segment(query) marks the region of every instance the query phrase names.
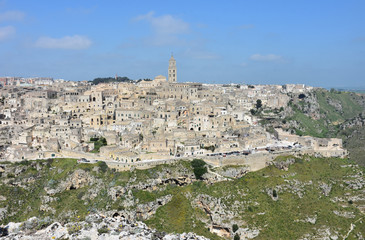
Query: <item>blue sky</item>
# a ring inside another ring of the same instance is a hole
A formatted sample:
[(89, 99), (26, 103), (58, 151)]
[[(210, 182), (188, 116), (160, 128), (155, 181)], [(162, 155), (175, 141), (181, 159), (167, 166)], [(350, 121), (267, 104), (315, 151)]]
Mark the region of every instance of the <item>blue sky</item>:
[(344, 1), (331, 0), (311, 1), (250, 0), (232, 1), (136, 1), (56, 0), (52, 1), (0, 0), (0, 76), (46, 76), (76, 81), (118, 75), (134, 79), (145, 78), (152, 78), (160, 74), (166, 75), (169, 58), (172, 51), (177, 62), (178, 72), (178, 81), (188, 81), (208, 83), (235, 83), (268, 84), (303, 83), (308, 85), (326, 87), (365, 87), (365, 1), (348, 0)]

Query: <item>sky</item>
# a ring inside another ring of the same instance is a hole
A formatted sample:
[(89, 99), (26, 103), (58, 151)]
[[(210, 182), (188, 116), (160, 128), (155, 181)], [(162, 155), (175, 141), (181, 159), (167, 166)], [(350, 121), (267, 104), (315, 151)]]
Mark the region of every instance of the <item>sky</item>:
[(91, 80), (97, 77), (126, 76), (132, 79), (153, 78), (158, 75), (167, 75), (168, 61), (173, 53), (177, 66), (177, 82), (225, 83), (274, 84), (299, 83), (313, 86), (326, 87), (342, 87), (365, 88), (365, 0), (296, 0), (261, 0), (199, 1), (195, 0), (173, 1), (74, 0), (0, 0), (0, 76), (39, 77), (51, 77), (74, 81)]

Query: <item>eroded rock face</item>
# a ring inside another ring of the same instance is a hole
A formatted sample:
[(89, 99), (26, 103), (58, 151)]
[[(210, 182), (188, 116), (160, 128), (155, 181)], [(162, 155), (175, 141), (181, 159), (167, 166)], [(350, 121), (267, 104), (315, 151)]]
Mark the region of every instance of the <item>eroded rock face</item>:
[(3, 220), (6, 216), (7, 212), (7, 208), (0, 208), (0, 221)]
[(140, 182), (136, 182), (136, 177), (132, 177), (130, 178), (126, 187), (129, 189), (134, 189), (151, 191), (155, 190), (159, 187), (158, 186), (171, 184), (175, 184), (179, 186), (183, 186), (189, 184), (191, 184), (195, 179), (195, 177), (192, 171), (183, 167), (180, 168), (173, 171), (167, 168), (162, 169), (161, 171), (155, 172), (153, 177), (145, 180), (146, 181)]
[(365, 186), (365, 179), (362, 172), (358, 172), (357, 174), (350, 176), (349, 175), (349, 179), (344, 181), (348, 188), (352, 189), (357, 190), (363, 189)]
[(334, 214), (341, 217), (348, 218), (354, 218), (355, 216), (356, 215), (352, 212), (340, 211), (335, 211), (337, 210), (333, 211)]
[(330, 191), (331, 193), (332, 186), (328, 184), (324, 183), (319, 183), (319, 188), (322, 190), (322, 194), (326, 196), (329, 196)]
[(316, 230), (316, 232), (311, 234), (306, 234), (302, 237), (298, 239), (304, 240), (319, 239), (329, 239), (334, 240), (339, 239), (339, 234), (338, 232), (331, 229), (328, 227), (324, 226)]
[(202, 209), (209, 216), (210, 221), (205, 224), (210, 225), (209, 230), (214, 233), (222, 237), (230, 237), (231, 235), (230, 229), (232, 224), (227, 224), (227, 222), (232, 222), (235, 216), (234, 212), (230, 211), (226, 205), (219, 198), (215, 198), (211, 196), (204, 194), (199, 194), (196, 198), (192, 203), (196, 206)]
[(288, 158), (287, 160), (283, 161), (273, 161), (268, 163), (268, 165), (273, 165), (277, 168), (281, 170), (289, 171), (288, 170), (289, 166), (295, 163), (295, 159), (293, 158)]
[(168, 203), (172, 199), (172, 195), (166, 195), (152, 202), (151, 202), (144, 204), (138, 204), (136, 208), (136, 215), (137, 219), (141, 219), (145, 220), (149, 218), (151, 216), (156, 213), (156, 211), (159, 207), (163, 206)]
[(219, 174), (225, 177), (234, 178), (240, 178), (244, 176), (249, 170), (249, 167), (243, 166), (241, 167), (235, 167), (227, 168), (223, 170), (223, 169), (218, 171), (218, 175)]
[(150, 228), (142, 222), (132, 221), (119, 214), (112, 216), (105, 216), (102, 214), (93, 214), (86, 217), (85, 221), (75, 222), (71, 222), (64, 225), (58, 222), (48, 223), (47, 226), (38, 230), (28, 231), (31, 227), (34, 229), (39, 228), (39, 219), (33, 218), (21, 223), (10, 223), (5, 226), (1, 226), (0, 233), (4, 240), (23, 239), (135, 239), (148, 240), (152, 239), (171, 240), (177, 239), (182, 240), (194, 239), (201, 240), (208, 240), (206, 237), (199, 236), (194, 233), (170, 234), (162, 233)]
[(94, 177), (90, 175), (90, 173), (85, 171), (81, 169), (77, 169), (65, 180), (58, 184), (57, 188), (48, 187), (44, 188), (48, 195), (54, 195), (54, 194), (62, 192), (66, 190), (78, 189), (84, 187), (88, 185), (92, 185), (94, 183), (95, 179)]

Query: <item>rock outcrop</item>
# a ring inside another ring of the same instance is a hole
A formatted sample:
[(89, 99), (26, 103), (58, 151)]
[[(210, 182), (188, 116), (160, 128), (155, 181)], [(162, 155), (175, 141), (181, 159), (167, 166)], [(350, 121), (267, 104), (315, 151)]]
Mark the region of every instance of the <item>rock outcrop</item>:
[(47, 223), (37, 218), (33, 218), (21, 223), (10, 223), (5, 226), (0, 226), (0, 237), (5, 240), (22, 239), (112, 239), (133, 239), (148, 240), (152, 239), (173, 240), (177, 239), (184, 240), (192, 239), (203, 240), (208, 240), (205, 237), (199, 236), (194, 233), (170, 234), (163, 233), (150, 228), (142, 222), (134, 222), (119, 215), (109, 216), (107, 217), (101, 214), (93, 214), (87, 216), (84, 221), (75, 222), (71, 222), (64, 225), (58, 222), (51, 223)]

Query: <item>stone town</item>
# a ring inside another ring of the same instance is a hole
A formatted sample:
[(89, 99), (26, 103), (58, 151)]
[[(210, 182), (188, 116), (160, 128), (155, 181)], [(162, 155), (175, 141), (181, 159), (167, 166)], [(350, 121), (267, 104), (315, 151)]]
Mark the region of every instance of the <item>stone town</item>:
[(201, 158), (216, 164), (242, 164), (251, 157), (255, 161), (259, 161), (256, 156), (264, 156), (269, 159), (277, 153), (294, 152), (343, 157), (346, 153), (340, 139), (318, 139), (311, 137), (300, 137), (278, 129), (272, 134), (266, 131), (259, 123), (259, 119), (250, 112), (259, 99), (265, 109), (284, 109), (289, 101), (288, 93), (303, 93), (313, 90), (310, 86), (289, 84), (283, 85), (207, 84), (177, 81), (177, 66), (173, 55), (169, 61), (168, 78), (160, 75), (151, 80), (105, 83), (94, 85), (90, 82), (75, 82), (49, 78), (26, 78), (4, 77), (0, 78), (0, 161), (20, 161), (24, 160), (66, 157), (71, 158), (80, 158), (86, 161), (104, 160), (110, 166), (121, 169), (128, 169), (132, 167), (147, 167), (156, 163), (173, 161), (183, 158)]

